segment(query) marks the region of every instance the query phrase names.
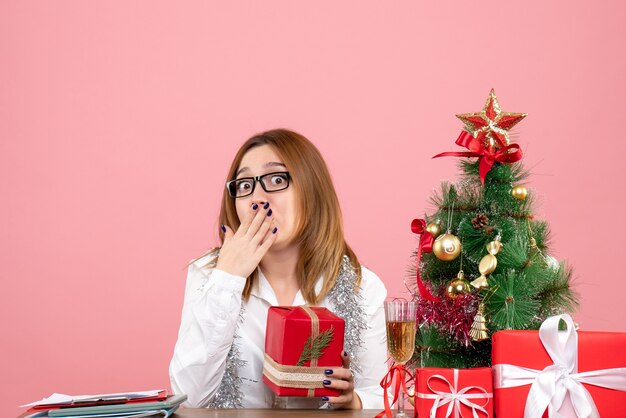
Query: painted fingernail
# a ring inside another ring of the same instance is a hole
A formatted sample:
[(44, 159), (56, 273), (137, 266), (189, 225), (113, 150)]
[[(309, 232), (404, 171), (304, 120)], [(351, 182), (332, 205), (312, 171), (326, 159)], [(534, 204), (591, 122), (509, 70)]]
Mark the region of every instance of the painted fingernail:
[(277, 231), (277, 227), (275, 227), (272, 232), (274, 235)]
[(330, 385), (331, 381), (330, 383), (330, 380), (323, 380), (323, 385)]
[(254, 203), (252, 207), (253, 210), (256, 210), (258, 208), (258, 204)]
[(347, 352), (345, 351), (343, 351), (343, 356), (346, 357), (347, 357)]
[(267, 214), (267, 216), (271, 216), (272, 214), (272, 209), (270, 209)]
[(323, 372), (327, 375), (329, 375), (333, 374), (333, 373), (332, 369), (327, 369)]
[(270, 206), (269, 202), (266, 202), (263, 207), (264, 209), (268, 209), (269, 205)]
[(324, 397), (323, 395), (322, 400), (326, 402), (329, 401), (329, 397), (325, 396)]
[(225, 233), (226, 233), (226, 229), (224, 225), (222, 225), (221, 228), (222, 232)]

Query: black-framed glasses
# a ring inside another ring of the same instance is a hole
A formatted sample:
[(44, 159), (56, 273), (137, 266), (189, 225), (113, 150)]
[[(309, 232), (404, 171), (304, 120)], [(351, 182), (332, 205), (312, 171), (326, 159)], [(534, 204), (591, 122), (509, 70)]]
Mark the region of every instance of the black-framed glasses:
[(284, 190), (288, 188), (290, 183), (290, 176), (289, 172), (272, 172), (261, 176), (251, 177), (245, 177), (233, 180), (226, 183), (226, 187), (229, 193), (232, 198), (239, 198), (248, 196), (253, 193), (257, 182), (260, 183), (264, 191), (269, 193)]

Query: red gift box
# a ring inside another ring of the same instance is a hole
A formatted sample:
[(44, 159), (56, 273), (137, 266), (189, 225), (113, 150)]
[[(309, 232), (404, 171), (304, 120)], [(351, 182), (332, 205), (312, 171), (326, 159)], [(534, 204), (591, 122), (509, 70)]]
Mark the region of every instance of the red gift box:
[(481, 418), (493, 417), (492, 411), (493, 407), (492, 378), (492, 369), (487, 367), (480, 368), (459, 369), (441, 368), (425, 368), (417, 369), (415, 405), (419, 417), (471, 417), (476, 415)]
[[(501, 331), (493, 334), (492, 362), (494, 371), (495, 408), (497, 418), (523, 418), (527, 401), (530, 393), (534, 412), (531, 416), (548, 417), (546, 402), (552, 403), (552, 407), (564, 416), (576, 417), (573, 399), (587, 411), (593, 410), (592, 402), (602, 417), (623, 417), (626, 403), (626, 369), (614, 370), (626, 367), (626, 333), (581, 331), (576, 333), (573, 323), (568, 314), (546, 319), (540, 331)], [(574, 387), (578, 393), (567, 392), (563, 399), (563, 388), (559, 390), (558, 385)], [(558, 331), (559, 319), (564, 319), (569, 328), (565, 331)], [(541, 386), (535, 378), (543, 373), (542, 380), (547, 384)], [(547, 393), (545, 387), (551, 390), (562, 391), (560, 395)], [(585, 389), (592, 398), (591, 403), (586, 398)], [(617, 389), (596, 386), (597, 384), (604, 384)], [(531, 386), (536, 382), (532, 389), (541, 391), (531, 393)], [(534, 393), (544, 393), (540, 396), (534, 396)]]
[[(293, 307), (278, 306), (269, 308), (266, 331), (264, 368), (263, 373), (263, 381), (275, 393), (280, 396), (302, 396), (315, 397), (340, 395), (338, 390), (324, 387), (322, 383), (327, 378), (323, 371), (329, 368), (342, 366), (341, 354), (343, 350), (344, 336), (344, 321), (326, 308), (305, 306)], [(319, 358), (311, 358), (311, 353), (318, 351)]]

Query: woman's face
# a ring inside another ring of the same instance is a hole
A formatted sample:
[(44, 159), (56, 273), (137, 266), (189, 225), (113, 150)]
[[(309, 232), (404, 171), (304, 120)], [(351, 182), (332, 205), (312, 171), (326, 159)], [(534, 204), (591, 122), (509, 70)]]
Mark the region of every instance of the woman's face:
[[(278, 228), (276, 240), (271, 247), (275, 249), (289, 244), (292, 240), (296, 225), (296, 205), (295, 190), (290, 180), (290, 186), (283, 190), (268, 193), (263, 188), (260, 183), (256, 182), (253, 193), (251, 195), (235, 199), (235, 204), (238, 217), (241, 223), (251, 213), (251, 207), (255, 202), (260, 206), (257, 210), (265, 211), (261, 208), (266, 202), (270, 203), (274, 225)], [(268, 173), (288, 171), (284, 163), (270, 145), (263, 145), (251, 149), (244, 155), (236, 174), (236, 178), (261, 176)]]

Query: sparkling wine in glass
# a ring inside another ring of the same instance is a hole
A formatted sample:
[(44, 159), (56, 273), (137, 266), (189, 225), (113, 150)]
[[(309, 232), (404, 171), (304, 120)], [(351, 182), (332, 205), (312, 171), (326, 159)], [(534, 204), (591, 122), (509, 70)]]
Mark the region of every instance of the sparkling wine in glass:
[[(416, 324), (416, 302), (412, 301), (398, 300), (385, 302), (385, 313), (387, 336), (387, 344), (389, 353), (392, 359), (398, 364), (403, 365), (410, 360), (413, 355), (415, 346)], [(400, 418), (406, 418), (407, 416), (404, 411), (404, 391), (400, 388), (397, 410), (395, 417)]]

